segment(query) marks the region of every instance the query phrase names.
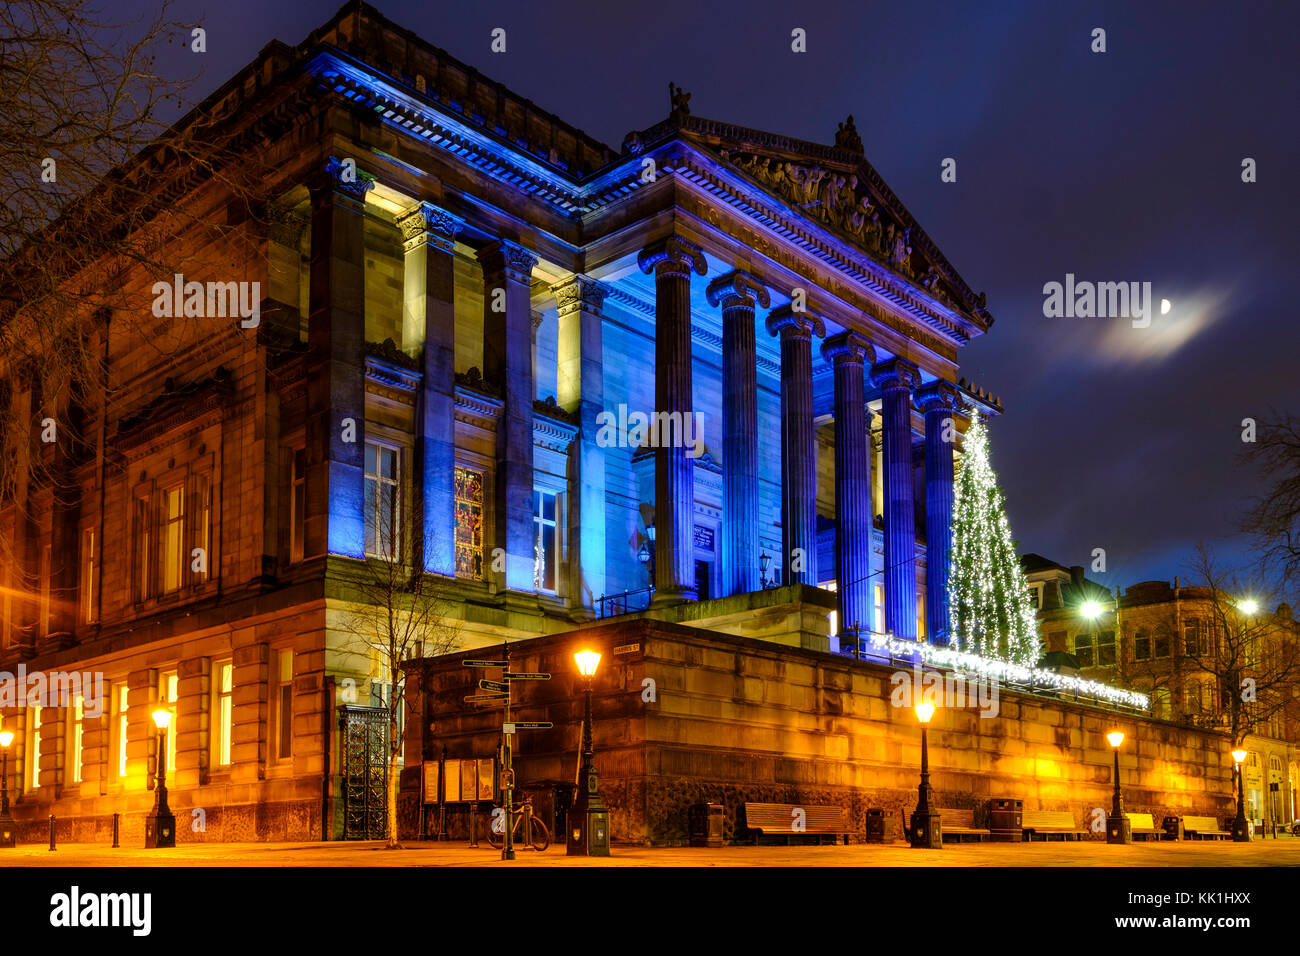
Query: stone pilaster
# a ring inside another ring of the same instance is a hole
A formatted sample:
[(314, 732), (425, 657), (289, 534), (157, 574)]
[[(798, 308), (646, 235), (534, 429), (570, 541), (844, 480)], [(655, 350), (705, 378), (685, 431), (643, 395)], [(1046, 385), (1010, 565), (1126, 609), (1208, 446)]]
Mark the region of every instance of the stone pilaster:
[(702, 249), (681, 237), (669, 236), (640, 251), (637, 262), (644, 273), (654, 271), (656, 283), (656, 409), (656, 421), (668, 421), (670, 427), (657, 429), (655, 457), (656, 603), (696, 599), (693, 535), (694, 519), (694, 461), (688, 454), (693, 403), (690, 279), (692, 271), (702, 276), (708, 269)]
[(567, 411), (577, 413), (581, 432), (574, 448), (569, 515), (569, 540), (573, 543), (569, 595), (571, 607), (588, 608), (606, 592), (605, 451), (596, 444), (599, 427), (597, 417), (604, 408), (603, 371), (603, 317), (601, 309), (608, 290), (602, 283), (579, 274), (554, 286), (558, 315), (557, 402)]
[(504, 549), (506, 558), (505, 589), (510, 591), (535, 593), (535, 541), (533, 507), (533, 403), (535, 396), (530, 295), (532, 270), (538, 260), (531, 252), (511, 241), (499, 240), (477, 251), (482, 266), (485, 286), (484, 377), (501, 389), (504, 407), (498, 431), (495, 489), (497, 546)]
[(874, 363), (875, 353), (870, 343), (858, 333), (847, 331), (826, 340), (821, 349), (824, 358), (834, 364), (835, 475), (836, 530), (835, 555), (840, 634), (854, 627), (868, 629), (872, 628), (872, 492), (870, 443), (865, 403), (864, 366)]
[(956, 392), (951, 384), (939, 381), (916, 390), (915, 401), (925, 418), (926, 558), (926, 607), (927, 639), (931, 644), (949, 644), (950, 619), (948, 599), (948, 583), (951, 555), (954, 468), (953, 447), (957, 433), (955, 422)]
[(769, 334), (780, 336), (781, 359), (782, 475), (782, 521), (783, 535), (782, 584), (801, 583), (814, 585), (818, 584), (816, 525), (816, 435), (814, 425), (811, 346), (811, 336), (825, 337), (825, 330), (822, 318), (805, 311), (793, 311), (789, 305), (772, 310), (765, 323)]
[(912, 363), (900, 357), (872, 366), (871, 375), (873, 384), (882, 390), (882, 416), (885, 519), (884, 569), (886, 630), (901, 639), (915, 639), (917, 632), (917, 608), (915, 520), (914, 511), (911, 415), (911, 391), (919, 382), (919, 369)]
[(404, 302), (402, 347), (408, 351), (418, 346), (422, 357), (423, 382), (417, 413), (415, 474), (422, 518), (422, 539), (412, 543), (425, 571), (454, 577), (455, 571), (454, 475), (455, 461), (454, 378), (455, 374), (454, 241), (463, 221), (426, 201), (398, 222), (404, 237)]
[(723, 594), (743, 594), (761, 588), (759, 561), (759, 497), (755, 305), (770, 306), (769, 292), (756, 276), (736, 270), (710, 282), (707, 288), (708, 303), (722, 310), (722, 445), (724, 474), (723, 497)]
[(364, 367), (365, 285), (364, 242), (365, 196), (374, 181), (358, 173), (353, 181), (345, 181), (343, 168), (332, 156), (323, 175), (310, 185), (312, 221), (308, 334), (307, 455), (305, 557), (335, 554), (364, 557)]

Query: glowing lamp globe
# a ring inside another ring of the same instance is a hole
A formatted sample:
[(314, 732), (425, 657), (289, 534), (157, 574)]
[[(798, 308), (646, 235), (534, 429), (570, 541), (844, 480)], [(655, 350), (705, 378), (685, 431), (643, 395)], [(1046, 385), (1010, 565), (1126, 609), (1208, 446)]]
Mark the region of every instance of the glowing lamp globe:
[(1246, 749), (1236, 749), (1232, 751), (1232, 756), (1235, 762), (1239, 765), (1245, 761), (1248, 755)]
[(1080, 609), (1081, 614), (1088, 619), (1096, 619), (1102, 612), (1101, 605), (1095, 601), (1090, 600), (1083, 603)]
[(14, 735), (12, 732), (4, 731), (6, 732), (0, 732), (0, 747), (9, 747), (12, 742)]
[(1258, 609), (1258, 603), (1252, 599), (1244, 599), (1238, 606), (1241, 611), (1247, 615), (1254, 615)]
[(1121, 731), (1114, 731), (1107, 734), (1107, 738), (1112, 747), (1117, 748), (1121, 746), (1126, 735)]
[(926, 702), (915, 705), (915, 708), (918, 718), (922, 724), (928, 724), (932, 718), (936, 708), (934, 704)]
[(581, 675), (588, 678), (593, 677), (596, 671), (601, 658), (601, 654), (593, 651), (582, 651), (574, 654), (574, 657)]
[(170, 711), (164, 709), (160, 709), (152, 713), (152, 717), (158, 729), (167, 729), (170, 721)]

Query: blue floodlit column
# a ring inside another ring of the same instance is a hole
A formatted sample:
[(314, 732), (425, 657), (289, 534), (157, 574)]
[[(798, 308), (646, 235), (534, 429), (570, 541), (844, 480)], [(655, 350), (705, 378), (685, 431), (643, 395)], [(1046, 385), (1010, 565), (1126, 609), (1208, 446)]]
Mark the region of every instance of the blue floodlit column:
[(416, 475), (422, 521), (423, 539), (414, 543), (425, 572), (455, 576), (455, 525), (454, 502), (455, 436), (454, 404), (455, 350), (454, 281), (454, 238), (463, 221), (427, 201), (398, 221), (404, 237), (404, 299), (402, 348), (421, 345), (423, 380), (417, 411)]
[(948, 597), (948, 583), (951, 554), (954, 467), (953, 449), (956, 436), (955, 415), (956, 393), (954, 387), (945, 382), (935, 382), (916, 391), (915, 402), (925, 415), (926, 542), (927, 546), (926, 600), (927, 640), (933, 644), (948, 645), (950, 624)]
[(882, 417), (885, 523), (884, 568), (886, 630), (901, 639), (915, 640), (917, 633), (917, 605), (916, 558), (911, 417), (911, 390), (919, 381), (919, 369), (912, 363), (900, 357), (872, 366), (871, 375), (873, 384), (882, 390)]
[(500, 388), (504, 404), (497, 437), (497, 469), (495, 479), (495, 513), (497, 546), (505, 549), (505, 589), (516, 592), (535, 592), (536, 563), (533, 494), (533, 404), (535, 397), (530, 290), (531, 273), (538, 259), (529, 251), (512, 242), (500, 239), (476, 252), (483, 268), (485, 299), (484, 343), (484, 379)]
[(312, 212), (308, 342), (306, 514), (304, 520), (304, 553), (306, 557), (334, 554), (364, 557), (364, 374), (365, 284), (364, 245), (365, 196), (374, 180), (358, 174), (346, 180), (342, 165), (331, 156), (323, 176), (309, 185)]
[(854, 626), (870, 629), (872, 625), (872, 491), (870, 441), (865, 403), (864, 366), (875, 361), (874, 349), (862, 335), (849, 331), (826, 339), (821, 348), (823, 357), (834, 364), (835, 475), (836, 528), (835, 555), (840, 633)]
[(811, 360), (811, 337), (825, 335), (824, 324), (820, 317), (804, 311), (793, 311), (789, 305), (772, 310), (765, 323), (769, 334), (780, 336), (781, 359), (782, 471), (782, 516), (783, 538), (782, 584), (817, 584), (816, 491), (816, 440), (814, 424)]
[(755, 304), (771, 305), (766, 287), (753, 275), (737, 270), (711, 281), (706, 292), (709, 303), (722, 309), (722, 443), (724, 476), (723, 493), (723, 594), (744, 594), (761, 588), (759, 561), (759, 495)]
[(661, 433), (655, 447), (656, 603), (696, 600), (693, 535), (694, 521), (694, 460), (688, 456), (689, 440), (685, 425), (693, 411), (690, 294), (691, 271), (703, 276), (708, 268), (702, 249), (681, 237), (669, 236), (639, 252), (638, 263), (643, 272), (654, 271), (656, 284), (655, 413), (681, 425), (669, 436)]
[(566, 411), (577, 413), (581, 432), (572, 453), (573, 471), (571, 500), (577, 505), (569, 509), (570, 541), (574, 542), (571, 581), (579, 585), (568, 590), (571, 606), (589, 608), (606, 592), (605, 451), (597, 443), (599, 428), (597, 417), (604, 408), (603, 373), (602, 305), (608, 290), (602, 283), (579, 274), (553, 287), (556, 296), (558, 320), (557, 401)]

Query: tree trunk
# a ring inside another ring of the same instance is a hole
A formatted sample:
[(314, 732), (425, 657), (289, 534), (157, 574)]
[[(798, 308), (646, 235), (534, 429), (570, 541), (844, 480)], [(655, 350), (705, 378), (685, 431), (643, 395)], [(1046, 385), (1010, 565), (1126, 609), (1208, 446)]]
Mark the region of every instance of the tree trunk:
[(387, 849), (400, 849), (397, 833), (397, 804), (399, 779), (398, 770), (398, 761), (400, 746), (397, 737), (398, 730), (396, 718), (390, 718), (390, 748), (387, 777), (387, 828), (388, 834)]

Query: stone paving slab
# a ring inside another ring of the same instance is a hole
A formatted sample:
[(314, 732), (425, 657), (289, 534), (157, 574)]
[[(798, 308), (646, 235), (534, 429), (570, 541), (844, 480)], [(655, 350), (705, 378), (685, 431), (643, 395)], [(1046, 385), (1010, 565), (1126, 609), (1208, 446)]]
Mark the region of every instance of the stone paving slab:
[(269, 867), (436, 866), (611, 866), (658, 867), (911, 867), (915, 866), (1064, 867), (1228, 867), (1300, 866), (1300, 840), (1282, 839), (1239, 844), (1228, 842), (1161, 842), (1114, 846), (1095, 841), (1007, 844), (951, 844), (940, 850), (912, 849), (903, 844), (834, 846), (733, 846), (715, 849), (614, 847), (610, 859), (568, 857), (561, 846), (542, 852), (519, 848), (513, 865), (500, 860), (499, 853), (485, 846), (472, 850), (462, 843), (410, 843), (393, 852), (380, 843), (271, 843), (192, 844), (162, 851), (68, 843), (51, 852), (46, 845), (26, 845), (0, 851), (0, 867), (227, 866)]

